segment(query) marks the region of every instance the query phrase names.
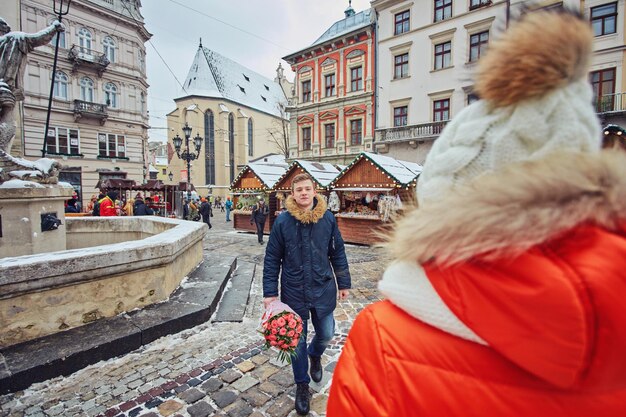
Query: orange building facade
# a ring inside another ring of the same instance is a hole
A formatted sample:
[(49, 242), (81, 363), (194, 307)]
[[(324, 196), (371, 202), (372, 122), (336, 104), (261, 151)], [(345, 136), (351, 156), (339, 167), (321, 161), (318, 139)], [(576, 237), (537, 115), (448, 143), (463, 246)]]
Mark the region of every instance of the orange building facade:
[(293, 93), (288, 110), (290, 114), (290, 136), (289, 159), (304, 159), (346, 165), (362, 151), (372, 151), (373, 147), (375, 115), (375, 18), (371, 9), (357, 13), (350, 7), (345, 12), (346, 17), (332, 25), (324, 34), (309, 47), (284, 57), (296, 74)]

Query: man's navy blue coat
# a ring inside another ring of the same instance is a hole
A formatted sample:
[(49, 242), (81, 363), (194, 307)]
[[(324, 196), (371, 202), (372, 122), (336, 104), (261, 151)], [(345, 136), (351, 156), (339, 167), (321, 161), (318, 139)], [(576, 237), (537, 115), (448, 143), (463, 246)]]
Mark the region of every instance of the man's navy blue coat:
[(351, 289), (351, 279), (343, 241), (333, 214), (326, 210), (326, 203), (316, 196), (316, 201), (312, 210), (306, 212), (300, 209), (290, 195), (286, 202), (287, 210), (279, 215), (273, 225), (265, 255), (263, 277), (263, 287), (264, 297), (278, 296), (278, 285), (280, 273), (280, 300), (288, 305), (305, 320), (309, 318), (309, 310), (314, 307), (319, 318), (333, 312), (336, 306), (337, 289)]

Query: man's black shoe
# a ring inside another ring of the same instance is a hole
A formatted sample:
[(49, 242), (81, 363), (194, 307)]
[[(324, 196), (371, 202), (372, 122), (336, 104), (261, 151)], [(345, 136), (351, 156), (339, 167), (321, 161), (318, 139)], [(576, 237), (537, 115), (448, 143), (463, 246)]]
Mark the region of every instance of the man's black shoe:
[(309, 385), (306, 383), (297, 384), (295, 399), (295, 408), (296, 412), (300, 415), (308, 415), (310, 408), (310, 400)]
[(310, 366), (310, 373), (311, 379), (315, 382), (320, 382), (323, 374), (321, 362), (321, 357), (317, 357), (311, 356), (309, 354)]

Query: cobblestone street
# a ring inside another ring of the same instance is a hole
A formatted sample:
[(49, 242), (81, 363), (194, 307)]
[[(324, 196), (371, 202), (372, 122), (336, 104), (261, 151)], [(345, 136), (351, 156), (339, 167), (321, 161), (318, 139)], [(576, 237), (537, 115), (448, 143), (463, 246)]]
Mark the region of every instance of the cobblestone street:
[[(214, 226), (205, 239), (204, 244), (205, 255), (236, 255), (240, 261), (254, 262), (257, 266), (243, 322), (208, 322), (177, 334), (164, 337), (126, 355), (92, 365), (67, 377), (61, 377), (35, 384), (25, 390), (0, 397), (0, 416), (151, 416), (189, 416), (274, 417), (295, 416), (293, 401), (295, 390), (291, 368), (275, 360), (276, 352), (262, 350), (262, 338), (256, 331), (262, 311), (262, 265), (265, 246), (258, 245), (255, 235), (233, 232), (232, 223), (224, 223), (224, 213), (216, 212), (213, 222)], [(323, 380), (318, 384), (312, 383), (311, 416), (324, 416), (331, 375), (355, 315), (367, 305), (380, 299), (376, 286), (386, 264), (381, 249), (346, 245), (351, 270), (353, 290), (349, 299), (340, 303), (335, 313), (337, 324), (335, 336), (322, 361), (325, 370)]]

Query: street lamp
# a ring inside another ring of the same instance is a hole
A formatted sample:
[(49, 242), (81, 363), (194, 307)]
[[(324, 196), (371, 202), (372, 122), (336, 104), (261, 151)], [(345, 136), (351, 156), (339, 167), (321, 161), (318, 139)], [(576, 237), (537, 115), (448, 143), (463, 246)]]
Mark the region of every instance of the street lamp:
[(173, 173), (170, 171), (168, 175), (169, 181), (172, 182), (173, 180)]
[(191, 201), (191, 182), (190, 169), (191, 161), (197, 159), (199, 156), (202, 143), (202, 139), (198, 133), (194, 139), (193, 138), (196, 153), (189, 151), (189, 140), (191, 136), (192, 129), (186, 122), (182, 129), (185, 137), (185, 149), (181, 154), (182, 139), (178, 134), (172, 139), (177, 155), (180, 159), (185, 160), (187, 164), (187, 201)]

